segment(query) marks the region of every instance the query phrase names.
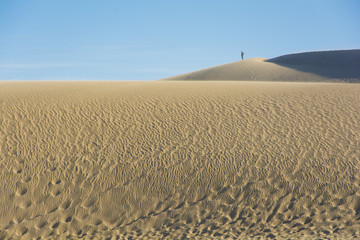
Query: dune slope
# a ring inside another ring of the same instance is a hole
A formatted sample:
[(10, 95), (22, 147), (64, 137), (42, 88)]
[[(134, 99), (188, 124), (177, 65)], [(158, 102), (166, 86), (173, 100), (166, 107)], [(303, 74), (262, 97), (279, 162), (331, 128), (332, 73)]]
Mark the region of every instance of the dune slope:
[(271, 59), (259, 58), (253, 58), (201, 70), (172, 77), (162, 80), (243, 80), (248, 81), (252, 80), (257, 81), (279, 81), (302, 82), (360, 82), (360, 50), (339, 50), (337, 51), (329, 51), (311, 52), (286, 55)]
[(44, 238), (69, 239), (83, 238), (164, 239), (189, 238), (193, 239), (254, 238), (301, 239), (321, 237), (336, 238), (360, 238), (360, 84), (264, 83), (240, 82), (107, 82), (56, 83), (38, 82), (16, 83), (2, 82), (0, 89), (0, 237), (28, 239)]

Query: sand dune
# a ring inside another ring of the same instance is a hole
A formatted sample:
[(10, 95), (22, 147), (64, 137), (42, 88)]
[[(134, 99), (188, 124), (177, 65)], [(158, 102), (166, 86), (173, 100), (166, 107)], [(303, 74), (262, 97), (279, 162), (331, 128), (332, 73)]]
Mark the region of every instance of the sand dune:
[(101, 238), (180, 239), (266, 238), (291, 239), (324, 237), (333, 238), (360, 238), (360, 84), (225, 82), (161, 82), (52, 82), (0, 82), (0, 238), (35, 239), (39, 237), (55, 239)]
[(310, 52), (286, 55), (271, 59), (259, 58), (253, 58), (205, 69), (172, 77), (162, 80), (224, 80), (267, 81), (313, 82), (360, 82), (360, 50), (341, 50), (335, 51)]

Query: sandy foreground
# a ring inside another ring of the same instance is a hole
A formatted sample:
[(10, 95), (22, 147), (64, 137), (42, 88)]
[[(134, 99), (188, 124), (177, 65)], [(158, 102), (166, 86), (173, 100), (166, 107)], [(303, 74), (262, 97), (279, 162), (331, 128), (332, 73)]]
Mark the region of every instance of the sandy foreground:
[(243, 82), (0, 82), (0, 238), (28, 239), (45, 238), (123, 239), (140, 238), (192, 239), (255, 238), (297, 239), (330, 238), (360, 238), (360, 84)]

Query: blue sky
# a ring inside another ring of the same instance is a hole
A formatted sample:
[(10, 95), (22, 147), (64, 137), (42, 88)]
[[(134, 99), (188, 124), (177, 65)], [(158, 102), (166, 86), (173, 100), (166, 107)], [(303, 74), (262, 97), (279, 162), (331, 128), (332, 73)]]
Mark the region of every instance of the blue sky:
[(241, 51), (245, 51), (245, 58), (256, 57), (272, 58), (284, 54), (307, 51), (342, 49), (360, 49), (360, 0), (304, 0), (300, 1), (280, 0), (216, 0), (98, 0), (0, 0), (0, 80), (154, 80), (204, 68), (239, 60)]

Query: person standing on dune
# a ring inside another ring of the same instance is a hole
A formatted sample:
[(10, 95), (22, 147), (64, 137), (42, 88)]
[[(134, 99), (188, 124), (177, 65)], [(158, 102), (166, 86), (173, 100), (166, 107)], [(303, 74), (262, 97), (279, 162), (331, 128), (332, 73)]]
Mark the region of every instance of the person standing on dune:
[(243, 61), (244, 58), (244, 54), (241, 50), (241, 57)]

